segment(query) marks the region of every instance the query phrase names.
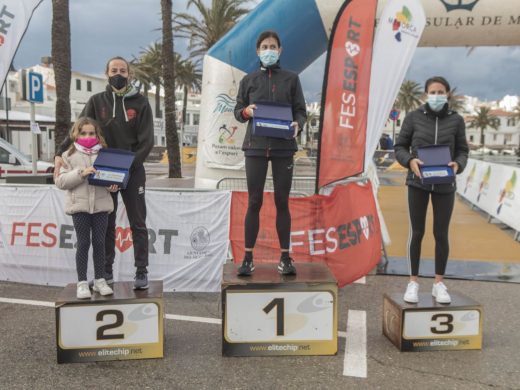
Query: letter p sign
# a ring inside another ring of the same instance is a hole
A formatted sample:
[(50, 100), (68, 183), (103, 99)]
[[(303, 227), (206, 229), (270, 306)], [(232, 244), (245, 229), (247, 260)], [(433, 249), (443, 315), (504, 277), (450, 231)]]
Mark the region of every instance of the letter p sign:
[(28, 72), (27, 75), (27, 83), (26, 81), (27, 90), (26, 92), (27, 100), (34, 103), (43, 103), (44, 97), (43, 78), (41, 74), (32, 72)]

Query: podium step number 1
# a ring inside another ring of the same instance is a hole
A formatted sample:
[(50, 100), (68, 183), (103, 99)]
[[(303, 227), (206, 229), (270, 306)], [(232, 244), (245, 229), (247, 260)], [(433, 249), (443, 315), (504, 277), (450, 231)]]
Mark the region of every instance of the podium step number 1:
[(310, 355), (329, 355), (337, 353), (337, 283), (324, 264), (298, 264), (298, 275), (286, 277), (279, 275), (274, 264), (258, 265), (253, 276), (241, 278), (236, 277), (236, 268), (231, 264), (225, 264), (222, 290), (223, 314), (223, 354), (229, 356)]

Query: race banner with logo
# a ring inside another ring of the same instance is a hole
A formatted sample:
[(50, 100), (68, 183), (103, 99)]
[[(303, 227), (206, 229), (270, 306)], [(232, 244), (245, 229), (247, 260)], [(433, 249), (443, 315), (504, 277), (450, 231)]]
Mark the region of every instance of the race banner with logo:
[(364, 163), (369, 90), (375, 13), (377, 0), (351, 0), (344, 3), (334, 23), (328, 50), (323, 87), (320, 121), (320, 138), (318, 160), (318, 172), (317, 189), (336, 181), (361, 173)]
[(376, 30), (373, 48), (368, 115), (368, 119), (365, 162), (365, 173), (371, 160), (377, 148), (383, 128), (394, 103), (426, 23), (425, 15), (420, 0), (389, 0), (383, 11)]
[(34, 11), (43, 0), (2, 0), (0, 3), (0, 90), (6, 78), (11, 64), (20, 42), (25, 32)]
[[(381, 255), (381, 231), (371, 185), (360, 185), (354, 182), (346, 185), (337, 185), (330, 195), (316, 195), (309, 197), (290, 198), (291, 224), (291, 254), (297, 267), (298, 262), (326, 262), (338, 281), (340, 287), (352, 282), (367, 274), (379, 262)], [(280, 256), (280, 249), (275, 225), (276, 217), (276, 210), (273, 193), (264, 193), (264, 200), (260, 215), (260, 230), (254, 252), (255, 263), (278, 263)], [(248, 194), (244, 192), (233, 192), (231, 211), (231, 246), (235, 263), (241, 262), (244, 254), (244, 218), (247, 210)], [(353, 204), (357, 207), (344, 207)]]
[[(165, 291), (220, 291), (222, 266), (227, 257), (229, 241), (229, 218), (231, 194), (227, 192), (177, 192), (148, 190), (146, 195), (147, 209), (147, 223), (149, 238), (149, 279), (163, 280)], [(66, 215), (63, 208), (65, 192), (54, 188), (30, 187), (14, 187), (2, 186), (0, 192), (0, 280), (58, 286), (77, 281), (75, 262), (75, 248), (76, 238), (71, 216)], [(135, 273), (132, 236), (123, 202), (120, 198), (116, 223), (116, 258), (114, 266), (114, 280), (133, 280)], [(93, 274), (93, 264), (90, 258), (88, 267), (90, 279)]]
[(473, 204), (495, 218), (519, 232), (520, 232), (520, 169), (515, 167), (491, 163), (473, 159), (469, 159), (466, 168), (461, 174), (457, 175), (457, 192)]

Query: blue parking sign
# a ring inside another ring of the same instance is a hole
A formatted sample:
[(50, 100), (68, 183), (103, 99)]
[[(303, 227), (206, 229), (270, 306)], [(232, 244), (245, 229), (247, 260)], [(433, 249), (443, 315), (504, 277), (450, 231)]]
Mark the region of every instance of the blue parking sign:
[(44, 93), (43, 78), (42, 74), (37, 73), (33, 72), (27, 72), (27, 81), (26, 85), (27, 87), (26, 93), (26, 100), (35, 103), (43, 103), (44, 99)]

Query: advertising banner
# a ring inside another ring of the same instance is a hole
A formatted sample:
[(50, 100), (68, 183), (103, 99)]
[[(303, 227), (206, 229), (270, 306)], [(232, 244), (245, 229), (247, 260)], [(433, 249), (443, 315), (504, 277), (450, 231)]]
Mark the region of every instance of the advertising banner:
[(463, 173), (457, 175), (457, 192), (473, 204), (483, 210), (491, 216), (499, 220), (517, 231), (520, 231), (520, 169), (515, 167), (491, 163), (473, 159), (469, 159), (466, 167)]
[[(297, 268), (299, 262), (326, 262), (336, 278), (340, 287), (352, 282), (367, 274), (377, 263), (381, 256), (381, 231), (371, 186), (353, 183), (346, 185), (337, 185), (330, 195), (315, 195), (310, 197), (290, 198), (290, 207), (292, 224), (291, 231), (291, 255), (295, 260)], [(254, 263), (278, 263), (280, 256), (280, 249), (275, 225), (276, 217), (276, 210), (273, 193), (264, 193), (264, 200), (260, 215), (260, 230), (254, 252)], [(248, 194), (244, 192), (233, 192), (231, 211), (231, 246), (235, 262), (241, 262), (244, 254), (244, 218), (247, 210)]]
[(320, 119), (320, 140), (319, 144), (317, 189), (336, 181), (361, 173), (364, 165), (369, 91), (375, 13), (377, 0), (352, 0), (344, 3), (336, 18), (330, 39), (324, 78)]
[[(163, 280), (165, 291), (219, 291), (223, 264), (227, 258), (229, 233), (230, 193), (222, 191), (216, 192), (174, 192), (149, 190), (146, 195), (147, 209), (147, 223), (149, 238), (149, 280)], [(65, 192), (55, 188), (39, 187), (14, 187), (2, 186), (0, 192), (0, 280), (58, 286), (77, 281), (75, 261), (75, 248), (76, 238), (71, 216), (66, 215), (63, 208)], [(132, 236), (123, 202), (120, 198), (116, 222), (116, 257), (114, 267), (114, 277), (116, 281), (133, 280), (135, 273)], [(89, 279), (93, 274), (93, 262), (89, 259)]]

